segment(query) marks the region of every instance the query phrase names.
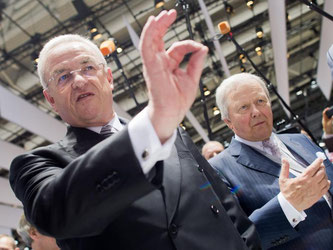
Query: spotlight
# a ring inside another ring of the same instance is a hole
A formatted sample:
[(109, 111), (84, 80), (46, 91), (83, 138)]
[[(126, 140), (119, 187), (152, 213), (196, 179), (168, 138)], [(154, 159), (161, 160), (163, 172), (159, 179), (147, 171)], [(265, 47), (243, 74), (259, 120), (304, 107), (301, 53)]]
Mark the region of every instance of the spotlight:
[(96, 40), (100, 39), (102, 37), (102, 33), (101, 35), (98, 31), (94, 31), (96, 32), (91, 33), (91, 39)]
[(117, 48), (117, 53), (120, 53), (124, 50), (120, 47)]
[(95, 25), (92, 21), (89, 21), (87, 25), (88, 25), (89, 32), (92, 33), (97, 32), (97, 29)]
[(263, 36), (263, 29), (260, 27), (256, 27), (256, 34), (259, 39), (261, 39)]
[(154, 0), (154, 4), (156, 9), (160, 8), (160, 7), (164, 6), (165, 2), (162, 0)]
[(256, 52), (258, 56), (261, 56), (262, 54), (262, 50), (261, 46), (258, 45), (255, 49)]
[(35, 51), (33, 51), (31, 55), (31, 59), (33, 60), (35, 64), (37, 64), (39, 59), (38, 57), (38, 53)]
[(254, 0), (245, 0), (246, 4), (249, 9), (253, 9), (254, 5)]
[(233, 7), (226, 1), (224, 1), (224, 4), (226, 12), (230, 15), (234, 13)]
[(241, 63), (245, 63), (246, 61), (246, 59), (245, 55), (241, 53), (240, 55), (239, 53), (239, 58), (241, 62)]
[(212, 110), (213, 110), (213, 115), (216, 116), (220, 114), (220, 111), (215, 105)]
[(203, 87), (204, 95), (206, 96), (210, 95), (211, 92), (210, 91), (206, 86)]
[(299, 96), (303, 94), (303, 91), (302, 90), (298, 90), (296, 93), (297, 96)]

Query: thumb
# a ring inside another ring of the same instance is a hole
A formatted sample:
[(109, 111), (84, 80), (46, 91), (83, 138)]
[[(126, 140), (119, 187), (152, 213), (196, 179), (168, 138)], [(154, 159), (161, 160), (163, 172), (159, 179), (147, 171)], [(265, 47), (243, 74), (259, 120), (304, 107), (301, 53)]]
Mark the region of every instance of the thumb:
[(289, 177), (289, 163), (286, 159), (282, 159), (282, 163), (280, 175), (280, 179), (288, 179)]

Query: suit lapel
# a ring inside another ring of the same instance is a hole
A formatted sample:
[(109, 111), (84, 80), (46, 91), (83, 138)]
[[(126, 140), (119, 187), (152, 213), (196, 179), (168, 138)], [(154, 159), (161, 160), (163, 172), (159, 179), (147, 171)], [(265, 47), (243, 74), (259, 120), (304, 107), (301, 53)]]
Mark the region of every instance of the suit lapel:
[(316, 156), (314, 152), (312, 147), (311, 150), (309, 150), (307, 149), (307, 145), (302, 144), (299, 142), (290, 138), (290, 136), (284, 135), (278, 135), (279, 138), (287, 147), (293, 154), (296, 154), (301, 158), (309, 165), (316, 159)]
[[(91, 148), (105, 139), (103, 136), (95, 132), (85, 128), (82, 128), (69, 126), (67, 130), (67, 133), (65, 138), (60, 142), (64, 147), (65, 150), (70, 154), (76, 157), (83, 154)], [(125, 126), (128, 122), (126, 119), (119, 117), (119, 120), (121, 124)]]
[(95, 145), (102, 141), (105, 138), (99, 134), (87, 129), (83, 128), (71, 127), (71, 125), (68, 129), (66, 137), (60, 142), (64, 148), (69, 154), (74, 156), (76, 157), (83, 154)]
[(229, 147), (230, 149), (231, 155), (236, 158), (236, 161), (240, 164), (248, 168), (250, 168), (254, 170), (275, 176), (275, 177), (279, 177), (280, 171), (280, 165), (271, 160), (255, 150), (249, 146), (246, 145), (234, 139), (232, 139), (232, 141)]

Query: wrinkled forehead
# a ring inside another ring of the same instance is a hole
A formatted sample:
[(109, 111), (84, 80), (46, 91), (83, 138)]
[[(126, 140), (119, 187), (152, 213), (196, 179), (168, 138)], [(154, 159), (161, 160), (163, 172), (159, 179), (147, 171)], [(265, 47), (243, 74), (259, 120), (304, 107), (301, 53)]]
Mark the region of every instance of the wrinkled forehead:
[(74, 63), (78, 61), (76, 60), (80, 60), (85, 57), (90, 59), (96, 61), (97, 59), (96, 55), (93, 52), (91, 48), (87, 45), (83, 43), (79, 42), (71, 42), (69, 43), (65, 43), (59, 44), (51, 49), (49, 51), (47, 55), (46, 66), (48, 67), (53, 66), (59, 64), (70, 63)]
[(265, 91), (260, 83), (254, 79), (247, 79), (246, 81), (242, 82), (240, 82), (230, 89), (228, 96), (236, 99), (241, 95), (246, 97), (251, 92), (259, 95), (263, 95), (266, 96), (266, 95)]
[(87, 45), (83, 43), (77, 42), (70, 42), (72, 43), (60, 44), (54, 47), (48, 52), (47, 57), (45, 68), (45, 73), (51, 73), (57, 70), (67, 69), (71, 69), (73, 67), (79, 66), (83, 64), (88, 62), (92, 62), (97, 63), (97, 58), (94, 54), (91, 48)]

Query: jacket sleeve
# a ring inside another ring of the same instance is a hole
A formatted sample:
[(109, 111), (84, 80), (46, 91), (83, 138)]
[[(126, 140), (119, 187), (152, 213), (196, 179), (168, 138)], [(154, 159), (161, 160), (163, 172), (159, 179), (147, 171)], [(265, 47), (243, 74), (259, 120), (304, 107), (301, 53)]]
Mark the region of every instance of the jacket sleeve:
[[(255, 225), (260, 237), (263, 249), (269, 248), (283, 244), (297, 237), (300, 235), (295, 228), (292, 227), (286, 217), (281, 207), (277, 198), (277, 195), (269, 200), (262, 206), (252, 211), (248, 209), (247, 204), (242, 204), (239, 199), (236, 185), (230, 184), (232, 183), (229, 179), (229, 177), (238, 179), (235, 175), (228, 171), (228, 168), (236, 167), (237, 162), (235, 162), (234, 158), (226, 153), (228, 152), (223, 152), (223, 158), (219, 155), (211, 160), (210, 161), (211, 165), (216, 169), (220, 177), (234, 195), (234, 196), (240, 203), (240, 204), (249, 217), (249, 218)], [(247, 195), (247, 190), (245, 193), (241, 193), (240, 195)], [(254, 200), (250, 202), (256, 202), (254, 195)], [(257, 188), (253, 187), (253, 191)]]
[(133, 202), (153, 190), (154, 186), (147, 180), (135, 156), (126, 128), (120, 132), (99, 143), (78, 158), (73, 159), (66, 152), (52, 146), (41, 148), (17, 157), (12, 163), (10, 170), (10, 184), (16, 195), (23, 203), (26, 216), (42, 233), (54, 236), (59, 239), (66, 238), (90, 236), (99, 234), (127, 207)]

